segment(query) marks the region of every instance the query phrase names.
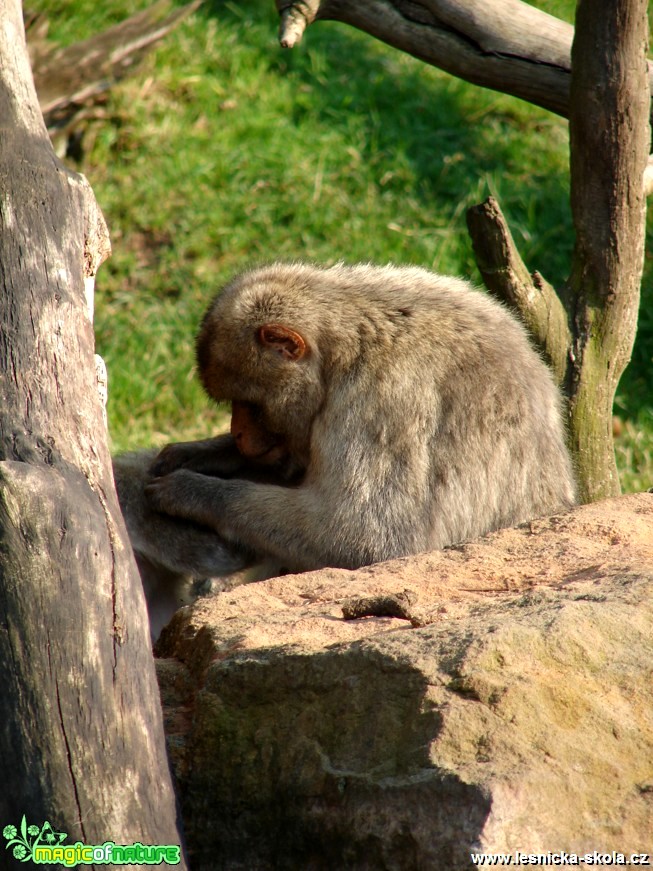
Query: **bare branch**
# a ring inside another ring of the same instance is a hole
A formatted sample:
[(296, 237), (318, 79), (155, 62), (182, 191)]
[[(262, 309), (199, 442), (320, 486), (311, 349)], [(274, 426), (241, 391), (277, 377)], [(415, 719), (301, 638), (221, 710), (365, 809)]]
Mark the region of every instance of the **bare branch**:
[(564, 306), (554, 288), (537, 272), (531, 275), (519, 254), (505, 219), (497, 202), (491, 196), (483, 203), (468, 209), (467, 222), (479, 270), (489, 292), (516, 312), (544, 354), (553, 370), (559, 383), (564, 382), (567, 366), (567, 356), (571, 343), (571, 335)]
[(319, 7), (319, 0), (300, 0), (290, 3), (281, 1), (277, 3), (280, 16), (279, 40), (282, 47), (291, 48), (300, 42), (306, 27), (314, 21)]
[(51, 133), (66, 126), (85, 104), (103, 94), (117, 81), (129, 74), (143, 55), (200, 5), (201, 0), (196, 0), (163, 16), (171, 8), (170, 0), (159, 0), (151, 6), (103, 32), (71, 46), (52, 49), (43, 45), (44, 28), (35, 27), (36, 34), (32, 40), (28, 36), (35, 84), (44, 118)]
[(316, 20), (337, 20), (351, 25), (419, 59), (472, 83), (515, 96), (568, 118), (571, 69), (572, 26), (520, 0), (416, 0), (362, 0), (352, 3), (341, 0), (275, 0), (281, 16), (280, 42), (287, 48), (299, 42), (306, 27)]

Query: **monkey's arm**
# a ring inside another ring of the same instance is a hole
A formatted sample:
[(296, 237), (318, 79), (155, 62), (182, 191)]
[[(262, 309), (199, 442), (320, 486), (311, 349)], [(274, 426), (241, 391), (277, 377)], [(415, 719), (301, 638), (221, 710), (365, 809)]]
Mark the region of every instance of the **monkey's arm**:
[(141, 451), (117, 456), (113, 460), (113, 472), (120, 505), (134, 551), (150, 562), (171, 572), (199, 577), (220, 576), (241, 569), (253, 561), (252, 555), (244, 549), (228, 544), (210, 528), (198, 526), (182, 518), (169, 516), (153, 511), (145, 495), (145, 485), (151, 479), (147, 471), (155, 456), (155, 451)]
[[(154, 510), (209, 526), (228, 540), (240, 541), (259, 553), (276, 559), (289, 570), (302, 571), (328, 566), (354, 568), (418, 550), (410, 533), (403, 535), (399, 524), (379, 520), (380, 510), (376, 507), (369, 511), (354, 509), (348, 504), (339, 505), (332, 496), (303, 485), (294, 488), (234, 479), (228, 480), (207, 477), (182, 468), (162, 478), (153, 479), (146, 487), (146, 493)], [(384, 502), (387, 494), (380, 494)]]
[(183, 468), (207, 475), (218, 475), (224, 477), (231, 477), (246, 467), (246, 460), (240, 453), (231, 434), (224, 434), (211, 439), (169, 444), (163, 448), (154, 459), (149, 470), (151, 475), (157, 477), (169, 474), (177, 469)]
[(148, 471), (151, 477), (163, 477), (179, 469), (186, 469), (203, 475), (224, 478), (236, 477), (273, 483), (297, 481), (303, 473), (303, 468), (284, 452), (280, 452), (278, 456), (271, 460), (267, 458), (262, 460), (249, 458), (241, 453), (232, 434), (225, 434), (211, 439), (170, 444), (162, 449), (153, 459)]

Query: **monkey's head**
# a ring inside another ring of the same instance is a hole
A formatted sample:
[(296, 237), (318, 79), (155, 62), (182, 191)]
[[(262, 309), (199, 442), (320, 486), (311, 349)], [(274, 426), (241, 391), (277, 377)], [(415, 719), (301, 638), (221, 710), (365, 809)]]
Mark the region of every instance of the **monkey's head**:
[(321, 373), (321, 356), (317, 341), (316, 316), (306, 304), (306, 280), (301, 268), (278, 264), (239, 276), (230, 283), (210, 306), (202, 322), (196, 345), (199, 376), (207, 392), (215, 401), (232, 401), (232, 431), (242, 454), (265, 463), (276, 462), (284, 453), (305, 467), (308, 461), (311, 429), (313, 421), (324, 401), (325, 390)]

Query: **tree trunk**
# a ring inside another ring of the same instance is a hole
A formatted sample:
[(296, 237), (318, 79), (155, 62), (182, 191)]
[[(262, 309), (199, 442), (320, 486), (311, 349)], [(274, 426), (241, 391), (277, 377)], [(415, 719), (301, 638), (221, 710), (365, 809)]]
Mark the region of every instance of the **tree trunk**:
[(275, 0), (281, 17), (280, 40), (283, 47), (292, 47), (301, 39), (306, 27), (316, 20), (336, 20), (353, 26), (423, 61), (472, 83), (515, 96), (566, 117), (570, 116), (570, 102), (572, 26), (520, 0), (376, 0), (359, 0), (355, 3), (333, 0)]
[(647, 0), (580, 0), (577, 7), (576, 33), (573, 45), (570, 127), (571, 171), (571, 202), (576, 238), (570, 279), (563, 295), (574, 333), (564, 388), (569, 398), (571, 446), (578, 466), (583, 500), (587, 501), (620, 493), (612, 440), (612, 407), (619, 380), (630, 359), (636, 332), (644, 251), (646, 207), (643, 180), (649, 152), (650, 130), (648, 120), (650, 100), (646, 55), (648, 39)]
[(630, 358), (636, 331), (645, 236), (645, 201), (644, 178), (649, 148), (648, 110), (650, 99), (646, 57), (648, 30), (646, 0), (604, 0), (599, 11), (596, 2), (580, 0), (573, 51), (574, 68), (570, 125), (571, 173), (571, 199), (576, 238), (571, 277), (559, 295), (536, 273), (531, 279), (516, 250), (497, 204), (491, 200), (468, 211), (468, 224), (480, 270), (490, 291), (516, 309), (547, 356), (568, 398), (570, 447), (574, 456), (582, 501), (591, 501), (620, 493), (612, 436), (612, 408), (618, 382)]
[(109, 250), (106, 228), (87, 181), (58, 164), (50, 144), (32, 84), (19, 0), (2, 0), (0, 7), (0, 143), (0, 374), (2, 394), (0, 409), (0, 665), (4, 685), (0, 700), (0, 821), (19, 828), (24, 814), (30, 827), (45, 823), (68, 835), (69, 843), (180, 844), (176, 810), (164, 743), (162, 721), (142, 591), (114, 491), (102, 405), (96, 384), (92, 314), (93, 275)]

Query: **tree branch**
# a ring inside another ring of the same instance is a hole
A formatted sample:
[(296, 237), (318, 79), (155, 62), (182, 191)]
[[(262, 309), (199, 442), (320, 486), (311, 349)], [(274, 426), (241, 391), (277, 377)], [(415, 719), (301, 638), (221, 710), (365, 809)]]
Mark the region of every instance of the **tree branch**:
[(151, 6), (99, 34), (69, 46), (52, 48), (45, 41), (46, 24), (40, 28), (37, 22), (27, 33), (35, 84), (44, 118), (51, 134), (64, 130), (81, 108), (104, 93), (116, 82), (128, 75), (149, 50), (201, 4), (201, 0), (196, 0), (167, 14), (171, 6), (170, 0), (159, 0)]
[(307, 26), (317, 20), (335, 20), (352, 25), (393, 46), (469, 82), (518, 97), (568, 118), (571, 69), (572, 26), (519, 0), (413, 0), (359, 0), (355, 3), (337, 0), (275, 0), (281, 17), (280, 40), (283, 47), (291, 47), (299, 42)]
[(478, 267), (487, 288), (496, 298), (505, 303), (518, 315), (545, 356), (559, 383), (563, 383), (567, 370), (568, 353), (571, 346), (571, 335), (564, 306), (554, 288), (537, 272), (530, 274), (519, 254), (505, 219), (496, 200), (490, 197), (483, 203), (470, 208), (467, 213), (467, 222)]

